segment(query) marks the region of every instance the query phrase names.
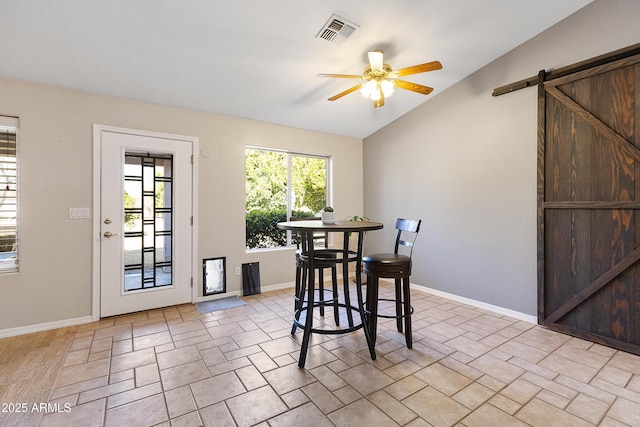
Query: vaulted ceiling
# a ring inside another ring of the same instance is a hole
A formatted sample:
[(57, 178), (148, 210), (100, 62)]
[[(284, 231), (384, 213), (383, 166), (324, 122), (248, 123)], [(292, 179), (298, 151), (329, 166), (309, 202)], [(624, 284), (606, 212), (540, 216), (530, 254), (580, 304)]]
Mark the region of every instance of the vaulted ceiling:
[[(185, 0), (29, 0), (25, 1), (3, 1), (0, 13), (0, 76), (213, 113), (239, 117), (292, 127), (363, 138), (390, 123), (490, 62), (591, 2), (587, 0), (403, 0), (396, 1), (360, 0), (301, 1), (297, 0)], [(356, 92), (331, 103), (326, 99), (358, 83), (351, 79), (329, 79), (317, 77), (318, 73), (360, 74), (368, 63), (367, 50), (382, 49), (389, 64), (396, 69), (435, 60), (443, 64), (442, 70), (406, 77), (410, 81), (436, 88), (429, 96), (397, 89), (382, 109), (374, 109), (371, 102)], [(353, 24), (356, 30), (339, 44), (315, 37), (334, 13)]]

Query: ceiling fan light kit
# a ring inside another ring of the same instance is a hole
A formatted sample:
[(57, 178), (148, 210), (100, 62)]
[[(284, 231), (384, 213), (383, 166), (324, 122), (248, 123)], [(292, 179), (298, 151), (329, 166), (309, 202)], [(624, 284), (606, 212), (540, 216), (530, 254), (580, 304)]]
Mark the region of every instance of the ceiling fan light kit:
[(393, 81), (389, 80), (383, 80), (379, 81), (375, 80), (371, 80), (367, 82), (362, 84), (360, 90), (361, 94), (367, 98), (375, 101), (383, 97), (387, 98), (387, 97), (391, 96), (395, 89)]
[(369, 64), (364, 70), (363, 75), (337, 74), (319, 74), (320, 77), (341, 78), (360, 78), (363, 82), (340, 93), (328, 99), (330, 101), (334, 101), (359, 89), (362, 95), (372, 100), (376, 109), (384, 106), (385, 98), (390, 97), (396, 87), (425, 95), (427, 95), (432, 92), (433, 88), (410, 82), (398, 79), (398, 77), (442, 69), (441, 63), (437, 61), (421, 64), (401, 69), (394, 72), (390, 65), (383, 62), (383, 52), (379, 50), (368, 52)]

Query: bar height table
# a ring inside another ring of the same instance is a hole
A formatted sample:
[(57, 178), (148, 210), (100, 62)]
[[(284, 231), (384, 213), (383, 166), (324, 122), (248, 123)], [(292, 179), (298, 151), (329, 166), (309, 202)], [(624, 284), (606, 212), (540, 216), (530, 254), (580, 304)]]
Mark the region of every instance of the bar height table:
[[(301, 307), (294, 312), (293, 322), (304, 330), (302, 345), (298, 363), (299, 368), (304, 368), (311, 333), (326, 334), (340, 334), (349, 333), (362, 328), (364, 332), (372, 360), (376, 359), (374, 344), (366, 324), (365, 313), (361, 285), (361, 275), (363, 240), (365, 232), (382, 229), (383, 223), (367, 221), (337, 221), (333, 224), (326, 224), (319, 220), (293, 221), (278, 223), (277, 228), (285, 230), (289, 230), (299, 233), (301, 240), (301, 251), (300, 256), (304, 263), (307, 281), (301, 284), (302, 288), (300, 293)], [(313, 328), (314, 289), (315, 285), (315, 262), (342, 264), (345, 295), (345, 303), (327, 302), (326, 305), (336, 304), (346, 309), (349, 322), (349, 327), (337, 329), (325, 329)], [(343, 248), (318, 249), (314, 248), (313, 235), (318, 232), (343, 233)], [(353, 261), (356, 265), (356, 284), (357, 306), (351, 305), (349, 295), (349, 265)], [(357, 237), (357, 250), (349, 250), (349, 236), (354, 233)], [(354, 324), (352, 311), (357, 311), (360, 316), (360, 323)], [(305, 315), (304, 322), (299, 318), (304, 311)], [(335, 257), (326, 257), (327, 253), (335, 254)], [(305, 292), (307, 297), (305, 306), (304, 301)]]

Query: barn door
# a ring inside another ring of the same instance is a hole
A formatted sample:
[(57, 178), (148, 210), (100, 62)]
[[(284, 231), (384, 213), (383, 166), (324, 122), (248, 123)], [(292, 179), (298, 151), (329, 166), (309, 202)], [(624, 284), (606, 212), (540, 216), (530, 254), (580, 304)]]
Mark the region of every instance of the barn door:
[(550, 328), (631, 352), (640, 353), (640, 56), (638, 55), (545, 82), (541, 72), (539, 95), (538, 194), (538, 317), (540, 323)]

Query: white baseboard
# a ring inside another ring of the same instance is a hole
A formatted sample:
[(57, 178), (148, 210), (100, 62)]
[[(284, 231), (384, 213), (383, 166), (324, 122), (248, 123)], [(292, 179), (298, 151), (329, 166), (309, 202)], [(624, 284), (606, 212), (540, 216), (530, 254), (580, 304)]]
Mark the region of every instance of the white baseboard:
[(32, 333), (67, 327), (71, 326), (75, 326), (92, 322), (94, 318), (90, 315), (86, 316), (56, 321), (25, 326), (5, 329), (0, 330), (0, 338), (3, 338)]
[[(456, 295), (437, 290), (424, 286), (411, 283), (411, 289), (421, 292), (427, 293), (454, 301), (459, 302), (478, 308), (493, 312), (494, 313), (511, 317), (515, 319), (527, 322), (533, 324), (537, 324), (537, 317), (498, 306)], [(290, 282), (262, 287), (261, 291), (265, 292), (293, 288), (294, 286), (294, 282)], [(341, 275), (340, 274), (337, 281), (341, 281)], [(354, 273), (350, 274), (350, 278), (354, 277)]]
[[(44, 331), (89, 323), (95, 321), (91, 315), (80, 317), (50, 322), (5, 329), (0, 329), (0, 338), (4, 338)], [(218, 299), (235, 295), (242, 296), (242, 291), (232, 291), (220, 294), (204, 297), (200, 297), (194, 302), (199, 302)], [(292, 282), (261, 287), (261, 292), (266, 292), (284, 289), (293, 288), (295, 284)]]
[(279, 290), (288, 289), (292, 289), (296, 286), (294, 282), (287, 282), (285, 283), (277, 284), (265, 286), (261, 287), (261, 292), (266, 292)]
[(483, 302), (452, 294), (426, 287), (421, 285), (418, 285), (411, 283), (411, 289), (421, 292), (427, 293), (455, 301), (470, 305), (471, 306), (514, 318), (523, 321), (534, 324), (537, 324), (537, 317), (498, 306), (493, 305)]

